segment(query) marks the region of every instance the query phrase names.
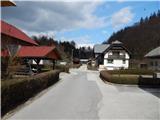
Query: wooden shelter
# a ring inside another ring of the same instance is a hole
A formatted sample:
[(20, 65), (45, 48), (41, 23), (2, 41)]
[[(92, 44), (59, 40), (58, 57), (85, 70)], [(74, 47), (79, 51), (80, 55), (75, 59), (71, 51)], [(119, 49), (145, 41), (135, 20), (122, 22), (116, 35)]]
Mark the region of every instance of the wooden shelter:
[(37, 64), (37, 69), (38, 71), (40, 61), (43, 60), (52, 60), (53, 64), (53, 70), (55, 65), (55, 60), (61, 59), (60, 55), (55, 46), (22, 46), (19, 50), (17, 54), (17, 57), (27, 59), (34, 60)]

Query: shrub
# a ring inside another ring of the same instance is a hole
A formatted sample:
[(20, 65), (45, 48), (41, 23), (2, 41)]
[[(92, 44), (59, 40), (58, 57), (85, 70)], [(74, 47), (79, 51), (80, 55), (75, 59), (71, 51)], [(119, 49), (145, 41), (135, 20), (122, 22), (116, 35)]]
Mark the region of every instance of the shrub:
[(74, 64), (80, 64), (80, 59), (78, 58), (74, 58), (73, 61)]
[(78, 68), (82, 65), (80, 64), (72, 64), (71, 63), (70, 68)]
[(96, 66), (93, 66), (89, 64), (87, 64), (87, 69), (90, 70), (98, 70)]
[(55, 65), (55, 69), (57, 69), (61, 71), (62, 72), (70, 73), (69, 72), (69, 65)]
[(2, 90), (1, 95), (1, 104), (2, 116), (10, 110), (14, 108), (28, 99), (49, 86), (50, 86), (59, 80), (59, 73), (61, 73), (57, 70), (56, 70), (48, 72), (39, 74), (32, 77), (30, 77), (22, 79), (18, 79), (8, 80), (2, 81), (2, 85), (1, 90)]

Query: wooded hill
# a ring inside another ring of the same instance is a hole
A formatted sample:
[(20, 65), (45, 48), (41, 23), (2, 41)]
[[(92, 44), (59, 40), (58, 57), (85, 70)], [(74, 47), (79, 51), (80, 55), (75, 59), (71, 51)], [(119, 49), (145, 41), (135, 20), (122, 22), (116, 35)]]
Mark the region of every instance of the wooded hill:
[(32, 36), (32, 37), (40, 46), (44, 46), (45, 45), (50, 46), (55, 45), (60, 53), (62, 58), (65, 61), (69, 61), (67, 62), (71, 61), (72, 57), (74, 58), (83, 59), (88, 59), (92, 57), (93, 55), (93, 50), (92, 48), (88, 46), (89, 47), (82, 47), (78, 48), (76, 47), (76, 43), (73, 41), (63, 41), (63, 42), (55, 40), (53, 37), (50, 37), (42, 35), (38, 37), (36, 36)]
[(146, 53), (155, 48), (159, 46), (160, 46), (160, 10), (156, 13), (152, 13), (150, 17), (142, 18), (141, 19), (138, 23), (136, 23), (132, 26), (124, 28), (125, 29), (120, 30), (117, 32), (112, 34), (110, 38), (109, 37), (108, 42), (104, 42), (103, 44), (107, 43), (111, 43), (112, 41), (117, 40), (121, 41), (124, 45), (125, 46), (129, 49), (131, 53), (131, 57), (135, 59), (139, 59), (143, 58)]

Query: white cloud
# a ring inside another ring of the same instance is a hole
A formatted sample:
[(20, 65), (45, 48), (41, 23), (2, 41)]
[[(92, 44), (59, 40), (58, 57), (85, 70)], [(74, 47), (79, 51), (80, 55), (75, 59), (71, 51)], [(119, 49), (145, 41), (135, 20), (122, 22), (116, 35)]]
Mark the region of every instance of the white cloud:
[(78, 44), (77, 48), (78, 46), (78, 48), (83, 47), (89, 47), (93, 48), (95, 44), (93, 43), (90, 43), (86, 44)]
[(107, 34), (109, 33), (105, 30), (102, 30), (102, 34), (106, 35)]
[(94, 13), (99, 5), (100, 6), (103, 2), (101, 0), (97, 0), (93, 1), (89, 1), (85, 2), (86, 1), (80, 2), (82, 1), (77, 2), (51, 1), (36, 1), (38, 2), (32, 1), (16, 1), (17, 7), (6, 8), (2, 8), (2, 19), (4, 19), (10, 23), (24, 30), (31, 32), (39, 32), (37, 33), (43, 32), (48, 33), (46, 32), (53, 31), (61, 31), (75, 29), (80, 28), (84, 28), (88, 29), (93, 28), (98, 28), (104, 26), (105, 26), (105, 17), (99, 17), (94, 14)]
[(120, 9), (120, 10), (112, 15), (111, 20), (112, 26), (115, 28), (117, 28), (123, 25), (127, 24), (131, 22), (134, 16), (134, 15), (131, 10), (131, 7), (127, 7)]
[(67, 38), (65, 37), (61, 37), (60, 40), (63, 41), (74, 41), (76, 43), (76, 47), (84, 47), (82, 46), (87, 47), (89, 46), (92, 47), (94, 46), (94, 44), (91, 40), (90, 36), (86, 35), (78, 37)]
[(127, 0), (117, 0), (117, 2), (122, 3), (126, 1)]

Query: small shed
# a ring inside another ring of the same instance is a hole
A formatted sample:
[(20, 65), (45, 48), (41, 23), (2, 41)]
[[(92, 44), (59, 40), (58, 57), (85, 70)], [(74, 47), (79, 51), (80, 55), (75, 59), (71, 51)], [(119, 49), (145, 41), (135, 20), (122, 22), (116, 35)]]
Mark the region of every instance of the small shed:
[(17, 57), (25, 59), (34, 60), (37, 64), (37, 69), (39, 68), (39, 64), (41, 60), (52, 60), (53, 64), (53, 68), (54, 70), (55, 62), (55, 61), (61, 59), (61, 57), (58, 51), (55, 46), (22, 46), (17, 53)]

